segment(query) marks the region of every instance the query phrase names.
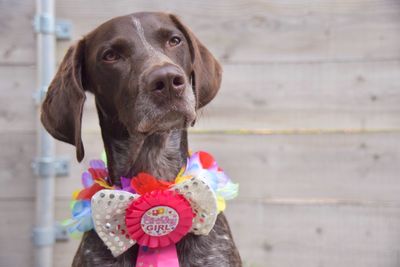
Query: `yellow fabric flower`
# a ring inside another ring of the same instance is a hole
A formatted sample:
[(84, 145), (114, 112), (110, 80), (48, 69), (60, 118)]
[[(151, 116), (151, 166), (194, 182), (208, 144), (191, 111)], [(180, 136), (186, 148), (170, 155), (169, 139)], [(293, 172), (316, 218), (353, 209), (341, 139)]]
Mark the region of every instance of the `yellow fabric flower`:
[(114, 187), (109, 185), (105, 180), (94, 180), (94, 182), (98, 184), (104, 188), (111, 189), (115, 188)]
[(184, 170), (185, 172), (185, 167), (182, 167), (175, 179), (175, 184), (178, 184), (183, 182), (187, 180), (188, 179), (192, 178), (193, 177), (189, 175), (183, 176)]
[(76, 200), (81, 190), (80, 189), (76, 189), (78, 190), (73, 191), (72, 198), (74, 200)]
[(217, 198), (217, 206), (218, 212), (220, 212), (224, 211), (226, 207), (226, 203), (225, 199), (221, 196), (218, 195)]

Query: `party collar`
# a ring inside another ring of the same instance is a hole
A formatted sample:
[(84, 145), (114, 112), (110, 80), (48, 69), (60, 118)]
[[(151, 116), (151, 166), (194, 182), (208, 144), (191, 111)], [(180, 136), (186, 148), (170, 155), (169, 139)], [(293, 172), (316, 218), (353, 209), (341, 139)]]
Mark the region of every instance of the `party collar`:
[(138, 266), (152, 266), (156, 267), (169, 266), (179, 266), (176, 251), (175, 244), (188, 233), (199, 235), (208, 235), (214, 226), (218, 214), (225, 209), (225, 200), (233, 199), (238, 193), (238, 184), (232, 183), (210, 154), (202, 151), (192, 154), (187, 161), (186, 166), (182, 167), (173, 183), (158, 179), (146, 173), (140, 173), (129, 179), (121, 176), (121, 186), (111, 186), (104, 161), (100, 160), (90, 161), (90, 169), (82, 174), (83, 189), (74, 193), (71, 205), (72, 218), (65, 221), (64, 225), (70, 234), (74, 235), (94, 229), (115, 258), (135, 244), (140, 246), (137, 262)]

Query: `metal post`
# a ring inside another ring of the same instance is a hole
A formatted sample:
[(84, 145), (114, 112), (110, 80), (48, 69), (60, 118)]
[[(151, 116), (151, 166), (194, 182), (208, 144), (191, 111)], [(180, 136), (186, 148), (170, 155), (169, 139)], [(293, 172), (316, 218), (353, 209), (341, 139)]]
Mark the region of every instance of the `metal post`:
[[(35, 248), (34, 259), (34, 266), (39, 267), (49, 267), (53, 266), (53, 246), (55, 241), (54, 232), (54, 208), (55, 160), (55, 147), (53, 138), (48, 134), (38, 119), (38, 153), (36, 161), (37, 179), (36, 185), (35, 226), (33, 233), (33, 240)], [(37, 36), (37, 79), (39, 91), (37, 96), (41, 101), (54, 74), (55, 68), (55, 31), (54, 0), (36, 0), (37, 12), (35, 20), (35, 25)]]

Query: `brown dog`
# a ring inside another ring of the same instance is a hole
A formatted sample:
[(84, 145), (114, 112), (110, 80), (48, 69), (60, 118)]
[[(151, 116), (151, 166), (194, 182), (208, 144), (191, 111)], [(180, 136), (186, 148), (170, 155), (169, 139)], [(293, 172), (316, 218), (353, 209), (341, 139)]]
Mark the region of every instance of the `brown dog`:
[[(42, 108), (42, 121), (46, 129), (57, 139), (75, 145), (79, 162), (84, 158), (84, 149), (81, 138), (81, 119), (86, 90), (94, 94), (105, 148), (108, 160), (108, 167), (111, 181), (118, 185), (120, 176), (131, 177), (138, 172), (146, 172), (158, 177), (173, 179), (184, 164), (188, 155), (187, 127), (195, 123), (197, 110), (204, 106), (212, 100), (220, 87), (221, 77), (221, 67), (209, 51), (176, 16), (163, 13), (137, 13), (115, 18), (101, 25), (69, 49), (55, 77), (50, 86)], [(214, 228), (208, 236), (187, 235), (177, 245), (180, 265), (184, 267), (192, 266), (205, 267), (241, 266), (241, 260), (232, 238), (229, 227), (224, 215), (220, 213)], [(114, 258), (94, 231), (85, 234), (73, 262), (73, 266), (135, 266), (138, 247), (134, 246), (118, 258)]]

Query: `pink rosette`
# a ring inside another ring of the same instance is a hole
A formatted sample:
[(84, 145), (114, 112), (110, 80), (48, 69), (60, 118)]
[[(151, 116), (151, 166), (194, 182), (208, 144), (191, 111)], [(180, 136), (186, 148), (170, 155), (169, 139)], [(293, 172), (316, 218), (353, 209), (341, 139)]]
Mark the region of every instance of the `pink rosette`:
[(177, 243), (191, 228), (194, 215), (190, 203), (181, 195), (169, 190), (155, 190), (145, 194), (130, 204), (126, 211), (126, 215), (125, 220), (128, 233), (133, 240), (136, 240), (139, 245), (154, 248), (166, 247), (166, 246)]

